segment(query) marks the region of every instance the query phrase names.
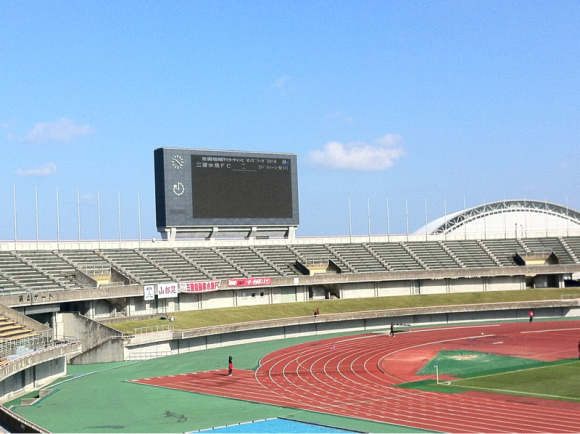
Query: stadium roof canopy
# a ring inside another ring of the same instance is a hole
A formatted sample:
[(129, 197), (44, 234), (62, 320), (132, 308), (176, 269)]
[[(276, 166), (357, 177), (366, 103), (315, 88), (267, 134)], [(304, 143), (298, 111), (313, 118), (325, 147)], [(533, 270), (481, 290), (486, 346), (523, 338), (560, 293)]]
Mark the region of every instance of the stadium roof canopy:
[(508, 200), (489, 203), (456, 212), (439, 218), (430, 222), (416, 231), (415, 234), (482, 233), (506, 233), (524, 236), (536, 235), (550, 231), (580, 231), (580, 212), (562, 205), (541, 201), (522, 199), (524, 200)]

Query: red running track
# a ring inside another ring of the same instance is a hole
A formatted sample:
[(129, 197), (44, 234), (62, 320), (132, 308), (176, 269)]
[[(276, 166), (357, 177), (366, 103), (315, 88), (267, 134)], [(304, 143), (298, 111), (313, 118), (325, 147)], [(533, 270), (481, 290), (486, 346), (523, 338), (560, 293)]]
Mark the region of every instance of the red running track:
[(133, 382), (243, 400), (444, 432), (539, 432), (543, 433), (580, 432), (580, 404), (569, 403), (529, 398), (518, 399), (512, 396), (473, 392), (450, 394), (392, 387), (403, 382), (432, 378), (413, 375), (428, 359), (425, 355), (433, 356), (441, 349), (463, 349), (548, 360), (578, 357), (578, 342), (580, 334), (580, 322), (576, 321), (557, 322), (519, 323), (431, 328), (398, 334), (393, 338), (381, 333), (328, 339), (290, 347), (265, 355), (256, 371), (236, 370), (231, 378), (225, 370), (184, 374), (172, 376), (140, 379)]

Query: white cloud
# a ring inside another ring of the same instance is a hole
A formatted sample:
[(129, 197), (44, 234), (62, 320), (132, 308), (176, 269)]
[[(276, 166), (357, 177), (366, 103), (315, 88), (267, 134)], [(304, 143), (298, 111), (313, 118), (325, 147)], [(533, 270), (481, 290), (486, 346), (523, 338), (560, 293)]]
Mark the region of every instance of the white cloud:
[(96, 129), (87, 124), (81, 125), (77, 125), (71, 120), (66, 118), (62, 118), (54, 122), (38, 122), (26, 136), (20, 140), (23, 142), (34, 142), (41, 143), (51, 140), (64, 142), (68, 142), (78, 137), (90, 135), (95, 133)]
[(51, 162), (37, 168), (28, 169), (22, 170), (24, 169), (17, 169), (15, 172), (16, 175), (21, 176), (49, 176), (57, 173), (57, 168), (56, 163)]
[(347, 116), (341, 111), (336, 111), (332, 113), (325, 116), (326, 119), (332, 121), (337, 120), (342, 121), (348, 123), (352, 123), (354, 122), (354, 118)]
[(284, 96), (288, 94), (292, 89), (290, 78), (289, 76), (283, 76), (274, 82), (270, 87), (270, 91), (274, 91), (279, 93), (279, 94)]
[(271, 86), (272, 89), (283, 89), (287, 84), (290, 79), (290, 77), (288, 76), (283, 76), (274, 82)]
[(404, 142), (402, 136), (395, 134), (388, 134), (375, 140), (374, 144), (369, 144), (361, 142), (355, 142), (344, 145), (339, 142), (330, 142), (326, 144), (322, 150), (311, 151), (307, 159), (312, 166), (321, 168), (366, 171), (375, 171), (388, 169), (393, 166), (395, 160), (399, 159), (405, 155), (405, 151), (401, 144)]

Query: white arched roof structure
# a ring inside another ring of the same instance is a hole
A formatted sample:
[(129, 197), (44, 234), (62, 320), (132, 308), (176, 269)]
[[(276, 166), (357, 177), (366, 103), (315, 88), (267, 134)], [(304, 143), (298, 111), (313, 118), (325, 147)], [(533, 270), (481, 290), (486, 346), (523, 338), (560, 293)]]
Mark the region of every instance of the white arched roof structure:
[(416, 231), (415, 234), (449, 234), (453, 233), (460, 234), (464, 233), (469, 234), (475, 233), (486, 234), (500, 233), (524, 236), (542, 235), (552, 231), (564, 232), (569, 231), (580, 232), (580, 212), (561, 205), (543, 201), (525, 200), (507, 200), (490, 203), (459, 211), (439, 218), (430, 222)]

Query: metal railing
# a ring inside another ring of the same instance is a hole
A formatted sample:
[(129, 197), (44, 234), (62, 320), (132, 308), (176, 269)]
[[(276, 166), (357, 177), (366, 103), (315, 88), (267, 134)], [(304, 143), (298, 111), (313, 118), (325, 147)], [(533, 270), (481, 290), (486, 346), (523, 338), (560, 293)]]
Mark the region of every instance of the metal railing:
[(165, 357), (173, 355), (171, 351), (162, 351), (160, 352), (146, 352), (134, 353), (130, 353), (128, 357), (128, 360), (149, 360), (157, 358)]
[(99, 263), (100, 264), (86, 264), (78, 265), (77, 268), (84, 273), (89, 276), (111, 276), (111, 265)]
[(174, 330), (174, 326), (169, 324), (163, 324), (165, 325), (152, 326), (135, 328), (135, 335), (142, 334), (161, 332), (166, 331), (170, 331)]
[(307, 267), (328, 267), (329, 263), (329, 258), (327, 257), (306, 257), (304, 261), (304, 265)]
[(580, 299), (580, 293), (577, 293), (573, 294), (563, 294), (560, 296), (562, 300), (569, 300), (576, 299)]
[(12, 355), (16, 355), (19, 348), (25, 348), (31, 351), (34, 351), (52, 346), (53, 344), (53, 335), (52, 330), (44, 330), (37, 333), (33, 336), (7, 340), (0, 340), (0, 358), (4, 358)]

